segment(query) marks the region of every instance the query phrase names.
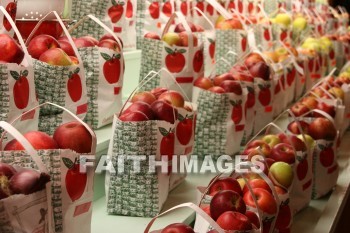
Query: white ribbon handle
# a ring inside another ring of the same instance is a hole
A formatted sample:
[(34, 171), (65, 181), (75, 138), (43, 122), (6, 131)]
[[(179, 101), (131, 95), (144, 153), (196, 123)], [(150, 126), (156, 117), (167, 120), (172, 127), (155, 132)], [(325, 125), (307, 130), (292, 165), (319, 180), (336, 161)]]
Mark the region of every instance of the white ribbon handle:
[(0, 127), (4, 129), (6, 131), (3, 133), (7, 132), (11, 135), (22, 145), (25, 150), (31, 157), (38, 167), (38, 168), (41, 172), (49, 174), (48, 173), (48, 171), (46, 167), (42, 161), (42, 159), (38, 156), (37, 152), (25, 137), (16, 129), (10, 124), (4, 121), (0, 121)]
[(213, 8), (219, 12), (225, 19), (232, 19), (233, 17), (225, 8), (216, 1), (214, 0), (204, 0), (208, 3), (213, 6)]

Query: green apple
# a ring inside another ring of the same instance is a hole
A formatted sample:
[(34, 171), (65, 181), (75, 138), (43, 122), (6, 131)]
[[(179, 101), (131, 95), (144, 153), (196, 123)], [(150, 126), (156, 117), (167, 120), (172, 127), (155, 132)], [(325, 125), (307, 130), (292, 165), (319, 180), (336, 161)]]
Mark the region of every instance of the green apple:
[(281, 143), (281, 141), (277, 135), (272, 134), (268, 134), (266, 135), (261, 139), (264, 141), (271, 147), (269, 148), (273, 148), (276, 145), (280, 143)]
[(288, 14), (284, 13), (279, 13), (281, 14), (277, 14), (275, 18), (275, 22), (279, 24), (284, 25), (286, 27), (288, 27), (291, 23), (291, 18)]
[(170, 32), (166, 33), (162, 38), (163, 42), (164, 41), (170, 46), (176, 45), (180, 43), (180, 37), (178, 33)]
[[(297, 135), (297, 137), (305, 142), (308, 148), (311, 148), (309, 149), (313, 150), (316, 144), (314, 139), (309, 135), (308, 134), (304, 134), (304, 136), (303, 138), (302, 134), (298, 134), (300, 135)], [(304, 137), (305, 137), (305, 140), (307, 141), (304, 141)]]
[(269, 176), (275, 185), (281, 186), (287, 189), (290, 187), (293, 181), (294, 176), (292, 167), (287, 163), (279, 161), (272, 164), (269, 171)]
[(307, 25), (307, 20), (303, 17), (298, 17), (296, 18), (295, 18), (292, 25), (293, 25), (293, 29), (296, 31), (302, 31), (306, 29)]

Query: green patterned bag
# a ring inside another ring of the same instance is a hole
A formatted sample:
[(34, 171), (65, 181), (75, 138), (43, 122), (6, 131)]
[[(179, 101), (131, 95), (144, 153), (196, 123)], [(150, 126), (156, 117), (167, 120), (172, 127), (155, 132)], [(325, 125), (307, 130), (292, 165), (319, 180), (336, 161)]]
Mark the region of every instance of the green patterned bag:
[(39, 115), (37, 111), (29, 112), (27, 112), (38, 104), (38, 101), (36, 97), (36, 93), (34, 81), (34, 75), (32, 59), (15, 24), (12, 20), (10, 16), (2, 6), (0, 6), (0, 16), (8, 22), (17, 38), (20, 46), (24, 53), (24, 57), (20, 64), (14, 63), (4, 63), (0, 64), (0, 121), (12, 122), (14, 118), (26, 112), (28, 113), (23, 116), (23, 117), (17, 127), (30, 130), (37, 130), (37, 124), (27, 124), (28, 120), (33, 120), (38, 121)]
[(242, 95), (238, 95), (234, 93), (227, 93), (221, 94), (215, 93), (195, 87), (194, 88), (193, 101), (197, 104), (198, 112), (196, 121), (195, 150), (194, 154), (203, 157), (209, 155), (216, 159), (223, 155), (227, 155), (231, 156), (240, 151), (240, 145), (244, 134), (244, 130), (246, 122), (245, 113), (244, 109), (247, 99), (248, 92), (246, 88), (242, 88)]
[[(73, 0), (71, 10), (72, 8), (72, 18), (78, 21), (85, 17), (86, 15), (93, 14), (113, 31), (117, 36), (121, 37), (124, 44), (124, 49), (136, 49), (136, 12), (137, 6), (136, 4), (137, 0)], [(96, 38), (101, 38), (104, 34), (105, 30), (91, 21), (81, 25), (75, 33), (82, 33), (85, 35), (90, 35)]]
[[(51, 178), (51, 182), (47, 189), (47, 196), (42, 196), (36, 200), (37, 204), (33, 201), (27, 205), (28, 210), (25, 208), (18, 208), (15, 212), (11, 208), (10, 215), (16, 215), (18, 220), (22, 217), (30, 219), (32, 225), (37, 218), (39, 225), (48, 221), (52, 228), (49, 232), (41, 228), (44, 226), (37, 226), (35, 231), (26, 229), (22, 232), (34, 232), (38, 231), (48, 233), (75, 233), (82, 232), (87, 233), (91, 232), (92, 203), (93, 193), (94, 167), (87, 167), (86, 164), (80, 164), (81, 160), (81, 155), (69, 149), (37, 150), (31, 149), (26, 151), (5, 151), (0, 153), (0, 161), (5, 163), (22, 167), (30, 168), (42, 171), (45, 169)], [(91, 152), (83, 155), (90, 159), (94, 159), (96, 148), (96, 136), (90, 127), (81, 121), (77, 116), (65, 109), (53, 104), (49, 104), (53, 107), (59, 108), (70, 116), (70, 121), (78, 121), (86, 127), (92, 137), (92, 141)], [(20, 137), (13, 135), (26, 148), (33, 148), (23, 136), (19, 132)], [(47, 198), (46, 208), (35, 208), (35, 206), (43, 202)], [(38, 158), (31, 157), (31, 153), (37, 154)], [(37, 106), (36, 108), (42, 107), (50, 103)], [(0, 224), (0, 231), (4, 225)], [(15, 120), (20, 120), (20, 116)], [(13, 122), (15, 126), (18, 122)], [(13, 233), (18, 231), (8, 231)], [(12, 139), (11, 135), (7, 138)], [(43, 164), (40, 166), (38, 161)], [(0, 221), (7, 220), (2, 218)], [(6, 144), (1, 145), (6, 147)], [(81, 169), (86, 169), (85, 172)], [(3, 217), (3, 212), (0, 213)]]
[[(69, 66), (57, 66), (46, 63), (39, 60), (33, 59), (35, 85), (39, 102), (41, 104), (47, 102), (55, 103), (68, 109), (77, 115), (82, 119), (84, 118), (87, 111), (87, 99), (86, 84), (84, 72), (83, 62), (73, 41), (63, 23), (60, 19), (58, 14), (54, 11), (50, 13), (56, 17), (69, 41), (79, 61), (79, 64), (73, 64)], [(39, 120), (39, 129), (44, 132), (52, 133), (55, 128), (61, 123), (60, 119), (64, 120), (69, 115), (57, 108), (47, 105), (40, 109)], [(42, 18), (33, 30), (27, 41), (27, 45), (34, 34), (45, 18)]]
[[(108, 33), (112, 35), (119, 45), (120, 51), (116, 51), (111, 49), (98, 47), (83, 47), (78, 49), (83, 62), (86, 80), (88, 103), (88, 111), (84, 120), (95, 129), (100, 128), (108, 124), (112, 123), (114, 114), (119, 112), (122, 106), (122, 92), (124, 68), (124, 58), (121, 43), (117, 36), (115, 36), (111, 30), (93, 15), (86, 16), (75, 25), (68, 30), (72, 33), (83, 24), (94, 22), (102, 28)], [(82, 32), (76, 32), (83, 36)]]

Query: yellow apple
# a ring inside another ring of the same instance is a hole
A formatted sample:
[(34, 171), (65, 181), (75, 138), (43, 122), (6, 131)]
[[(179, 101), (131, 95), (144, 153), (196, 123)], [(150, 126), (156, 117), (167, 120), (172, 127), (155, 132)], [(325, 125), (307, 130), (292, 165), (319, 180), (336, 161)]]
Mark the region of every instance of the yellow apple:
[(290, 15), (289, 15), (285, 13), (279, 13), (281, 14), (277, 14), (275, 18), (275, 21), (276, 23), (284, 25), (286, 27), (288, 27), (291, 23), (291, 19)]
[(301, 31), (305, 30), (307, 26), (307, 20), (303, 17), (296, 17), (298, 18), (294, 19), (293, 24), (293, 30), (301, 32), (299, 31)]
[(166, 42), (169, 46), (173, 46), (174, 45), (179, 44), (180, 40), (180, 37), (178, 33), (170, 32), (166, 33), (162, 38), (162, 40)]

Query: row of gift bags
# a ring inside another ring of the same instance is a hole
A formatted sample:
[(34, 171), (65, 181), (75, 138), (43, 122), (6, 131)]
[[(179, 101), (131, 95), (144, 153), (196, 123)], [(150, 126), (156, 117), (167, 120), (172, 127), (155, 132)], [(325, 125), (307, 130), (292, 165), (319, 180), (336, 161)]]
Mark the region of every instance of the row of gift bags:
[[(0, 101), (1, 105), (0, 116), (0, 120), (10, 121), (16, 116), (25, 112), (39, 103), (50, 102), (63, 106), (73, 112), (95, 129), (111, 123), (113, 118), (113, 114), (119, 112), (122, 105), (122, 91), (124, 71), (124, 60), (123, 56), (122, 43), (116, 35), (105, 25), (93, 15), (88, 15), (83, 18), (73, 27), (68, 31), (56, 12), (51, 12), (39, 22), (28, 39), (26, 45), (23, 41), (14, 23), (1, 6), (2, 13), (10, 22), (16, 36), (25, 55), (21, 64), (9, 63), (0, 64), (2, 87), (0, 91)], [(32, 59), (27, 50), (27, 46), (33, 34), (44, 20), (50, 15), (54, 16), (60, 24), (66, 36), (74, 51), (79, 63), (66, 66), (57, 66), (46, 63), (36, 59)], [(92, 23), (98, 25), (106, 33), (112, 34), (119, 45), (120, 51), (116, 51), (106, 48), (96, 47), (85, 47), (77, 49), (71, 37), (89, 35), (81, 27), (87, 23)], [(27, 117), (30, 119), (34, 118), (39, 120), (39, 127), (41, 131), (50, 132), (68, 116), (62, 111), (45, 105), (40, 111), (41, 112)], [(23, 118), (22, 127), (30, 127)]]

